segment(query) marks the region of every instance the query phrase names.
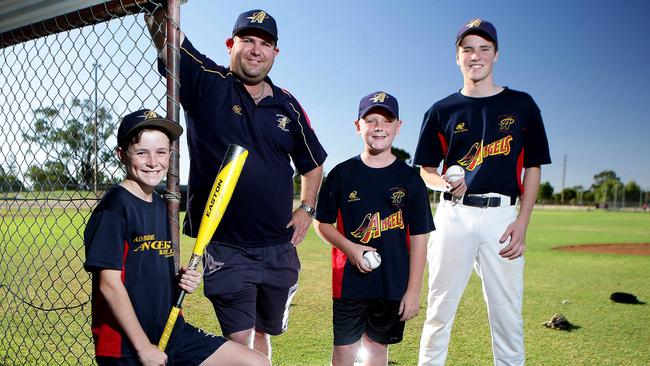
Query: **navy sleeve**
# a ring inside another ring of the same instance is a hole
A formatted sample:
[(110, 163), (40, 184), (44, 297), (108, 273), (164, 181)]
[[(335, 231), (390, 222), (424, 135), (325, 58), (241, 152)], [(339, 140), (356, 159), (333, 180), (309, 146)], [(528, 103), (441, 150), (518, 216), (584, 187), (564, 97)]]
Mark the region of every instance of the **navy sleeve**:
[(420, 134), (413, 161), (415, 165), (438, 167), (444, 158), (446, 151), (444, 151), (443, 142), (445, 138), (441, 129), (441, 125), (437, 113), (433, 106), (425, 115), (422, 124)]
[[(197, 51), (186, 36), (180, 48), (180, 100), (183, 107), (186, 111), (191, 111), (198, 105), (205, 105), (208, 101), (209, 97), (208, 92), (211, 88), (213, 83), (217, 83), (232, 75), (228, 68), (218, 65), (206, 56)], [(158, 68), (161, 75), (166, 76), (165, 64), (160, 58), (158, 61)]]
[(321, 188), (317, 202), (316, 219), (321, 222), (334, 224), (337, 220), (339, 207), (340, 187), (340, 181), (337, 167), (334, 168), (327, 177)]
[(296, 168), (301, 175), (306, 173), (323, 164), (327, 156), (327, 154), (318, 139), (310, 124), (308, 117), (303, 109), (293, 96), (288, 103), (290, 110), (298, 122), (296, 126), (292, 126), (295, 140), (294, 149), (289, 153)]
[(531, 98), (532, 107), (526, 128), (523, 133), (524, 162), (523, 164), (525, 168), (551, 163), (551, 161), (548, 142), (540, 111), (537, 105)]
[(414, 235), (425, 234), (434, 230), (435, 230), (430, 203), (428, 193), (424, 182), (420, 176), (415, 173), (410, 180), (407, 187), (408, 191), (408, 213), (407, 213), (409, 229), (409, 234)]
[(88, 271), (93, 271), (99, 269), (109, 269), (122, 270), (123, 266), (123, 258), (125, 250), (125, 223), (123, 218), (112, 212), (108, 211), (100, 211), (92, 214), (84, 232), (84, 240), (86, 255), (86, 259), (84, 263), (84, 268)]

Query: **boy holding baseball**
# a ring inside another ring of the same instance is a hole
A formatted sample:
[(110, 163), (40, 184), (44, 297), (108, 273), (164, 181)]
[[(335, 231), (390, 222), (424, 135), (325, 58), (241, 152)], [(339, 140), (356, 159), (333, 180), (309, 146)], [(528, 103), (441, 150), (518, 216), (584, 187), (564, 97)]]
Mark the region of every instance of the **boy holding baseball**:
[(182, 314), (178, 319), (165, 353), (156, 347), (168, 317), (176, 291), (180, 288), (189, 293), (196, 290), (202, 278), (199, 272), (182, 268), (177, 278), (174, 270), (173, 251), (165, 201), (154, 192), (154, 188), (167, 175), (171, 143), (181, 135), (182, 129), (179, 125), (161, 117), (151, 110), (144, 109), (125, 116), (119, 125), (117, 155), (126, 170), (126, 178), (119, 184), (109, 189), (93, 212), (84, 233), (86, 253), (85, 269), (92, 273), (92, 328), (97, 364), (105, 365), (271, 365), (265, 356), (244, 346), (204, 332), (184, 322)]
[[(379, 91), (364, 97), (360, 101), (358, 118), (355, 122), (356, 131), (362, 138), (365, 147), (361, 154), (337, 165), (329, 174), (320, 192), (316, 217), (316, 230), (321, 237), (333, 246), (332, 272), (334, 345), (332, 359), (332, 366), (353, 365), (361, 345), (367, 354), (364, 365), (387, 365), (388, 345), (398, 343), (402, 340), (405, 321), (415, 317), (419, 311), (421, 286), (426, 254), (427, 235), (434, 227), (426, 188), (418, 173), (391, 152), (392, 143), (399, 131), (402, 122), (399, 118), (398, 102), (392, 95)], [(365, 252), (379, 254), (381, 261), (376, 260)]]

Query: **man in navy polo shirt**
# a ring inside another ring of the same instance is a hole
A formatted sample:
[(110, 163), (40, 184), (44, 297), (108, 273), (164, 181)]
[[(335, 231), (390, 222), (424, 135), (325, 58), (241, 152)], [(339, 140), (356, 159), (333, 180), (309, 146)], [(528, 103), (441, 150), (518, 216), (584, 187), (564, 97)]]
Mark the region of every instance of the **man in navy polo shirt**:
[[(274, 85), (267, 75), (279, 51), (277, 27), (274, 18), (262, 10), (250, 10), (239, 15), (231, 36), (225, 41), (231, 62), (229, 67), (220, 66), (196, 50), (181, 32), (180, 99), (186, 115), (190, 163), (187, 213), (184, 224), (184, 234), (196, 236), (203, 209), (215, 176), (229, 144), (238, 144), (249, 150), (249, 155), (227, 211), (206, 252), (204, 260), (205, 295), (212, 301), (224, 335), (243, 344), (253, 344), (254, 348), (270, 355), (269, 335), (279, 335), (287, 329), (289, 305), (296, 290), (300, 265), (295, 246), (302, 241), (312, 220), (316, 198), (322, 177), (322, 167), (326, 154), (310, 125), (308, 118), (298, 102), (289, 92)], [(145, 19), (164, 63), (166, 56), (162, 11)], [(293, 211), (293, 189), (291, 160), (301, 175), (301, 206)], [(159, 69), (164, 75), (164, 66), (159, 62)]]
[[(493, 67), (498, 58), (497, 30), (487, 21), (475, 19), (461, 27), (456, 38), (456, 59), (465, 83), (461, 90), (436, 103), (425, 115), (414, 160), (421, 168), (421, 175), (428, 186), (445, 192), (434, 217), (437, 230), (432, 234), (428, 249), (429, 275), (428, 309), (420, 346), (420, 365), (443, 365), (446, 358), (451, 329), (458, 304), (473, 267), (481, 278), (489, 316), (495, 365), (521, 365), (525, 362), (522, 310), (525, 235), (540, 183), (541, 165), (550, 163), (549, 149), (540, 111), (529, 94), (496, 85), (493, 79)], [(435, 171), (443, 160), (443, 174), (450, 165), (459, 165), (465, 169), (465, 178), (451, 183)], [(514, 209), (517, 197), (521, 200), (519, 212)]]

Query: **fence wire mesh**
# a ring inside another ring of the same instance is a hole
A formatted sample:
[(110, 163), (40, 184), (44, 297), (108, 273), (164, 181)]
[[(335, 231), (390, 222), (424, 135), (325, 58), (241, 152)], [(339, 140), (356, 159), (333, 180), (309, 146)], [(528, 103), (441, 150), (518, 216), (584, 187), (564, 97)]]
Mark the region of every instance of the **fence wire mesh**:
[(57, 16), (54, 27), (42, 27), (40, 38), (7, 40), (6, 34), (2, 34), (0, 89), (0, 365), (93, 365), (94, 351), (90, 329), (90, 311), (91, 278), (83, 268), (84, 252), (83, 231), (90, 213), (106, 188), (125, 176), (114, 155), (116, 129), (121, 115), (146, 107), (164, 114), (167, 102), (165, 82), (156, 71), (156, 53), (142, 18), (143, 1), (131, 1), (127, 8), (120, 0), (106, 3), (117, 3), (120, 11), (106, 11), (100, 20), (93, 12), (79, 11), (71, 16)]

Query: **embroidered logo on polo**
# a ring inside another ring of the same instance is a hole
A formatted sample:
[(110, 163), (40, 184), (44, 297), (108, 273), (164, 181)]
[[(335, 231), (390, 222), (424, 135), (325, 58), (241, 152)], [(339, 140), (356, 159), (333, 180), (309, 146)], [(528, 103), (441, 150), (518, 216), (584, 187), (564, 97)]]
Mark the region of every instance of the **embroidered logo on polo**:
[(233, 112), (239, 115), (242, 115), (242, 109), (240, 105), (236, 104), (232, 107)]
[(360, 226), (355, 231), (351, 232), (352, 236), (359, 239), (361, 243), (366, 244), (373, 238), (377, 238), (381, 236), (382, 232), (393, 229), (404, 229), (404, 224), (402, 211), (400, 210), (383, 219), (381, 219), (379, 212), (371, 213), (366, 214)]
[(264, 11), (259, 11), (261, 12), (252, 13), (254, 14), (250, 17), (247, 17), (247, 19), (250, 19), (250, 23), (258, 23), (262, 24), (264, 21), (268, 16)]
[(346, 202), (351, 202), (358, 201), (361, 199), (357, 197), (359, 196), (358, 195), (357, 191), (351, 191), (348, 196), (348, 201)]
[(380, 93), (375, 94), (372, 98), (368, 99), (374, 103), (382, 103), (386, 100), (384, 99), (390, 98), (384, 92), (380, 92)]
[(468, 130), (465, 126), (465, 122), (459, 122), (454, 129), (454, 134), (463, 132), (467, 132)]
[(289, 118), (281, 114), (276, 114), (278, 124), (277, 127), (282, 130), (286, 132), (290, 132), (289, 131), (287, 128), (287, 126), (291, 121)]
[(504, 115), (506, 116), (502, 116), (498, 117), (499, 123), (499, 131), (502, 132), (507, 132), (511, 129), (510, 128), (516, 121), (515, 117), (511, 115)]
[(513, 138), (510, 134), (498, 140), (486, 145), (483, 145), (483, 141), (475, 142), (470, 149), (470, 150), (462, 159), (458, 160), (459, 164), (469, 171), (473, 171), (478, 166), (483, 163), (484, 158), (491, 156), (504, 155), (508, 155), (511, 150), (510, 144)]
[(156, 240), (155, 234), (148, 235), (144, 235), (138, 236), (132, 239), (132, 242), (135, 244), (141, 243), (133, 250), (134, 252), (157, 251), (159, 255), (167, 257), (172, 257), (174, 253), (171, 241), (163, 240)]

